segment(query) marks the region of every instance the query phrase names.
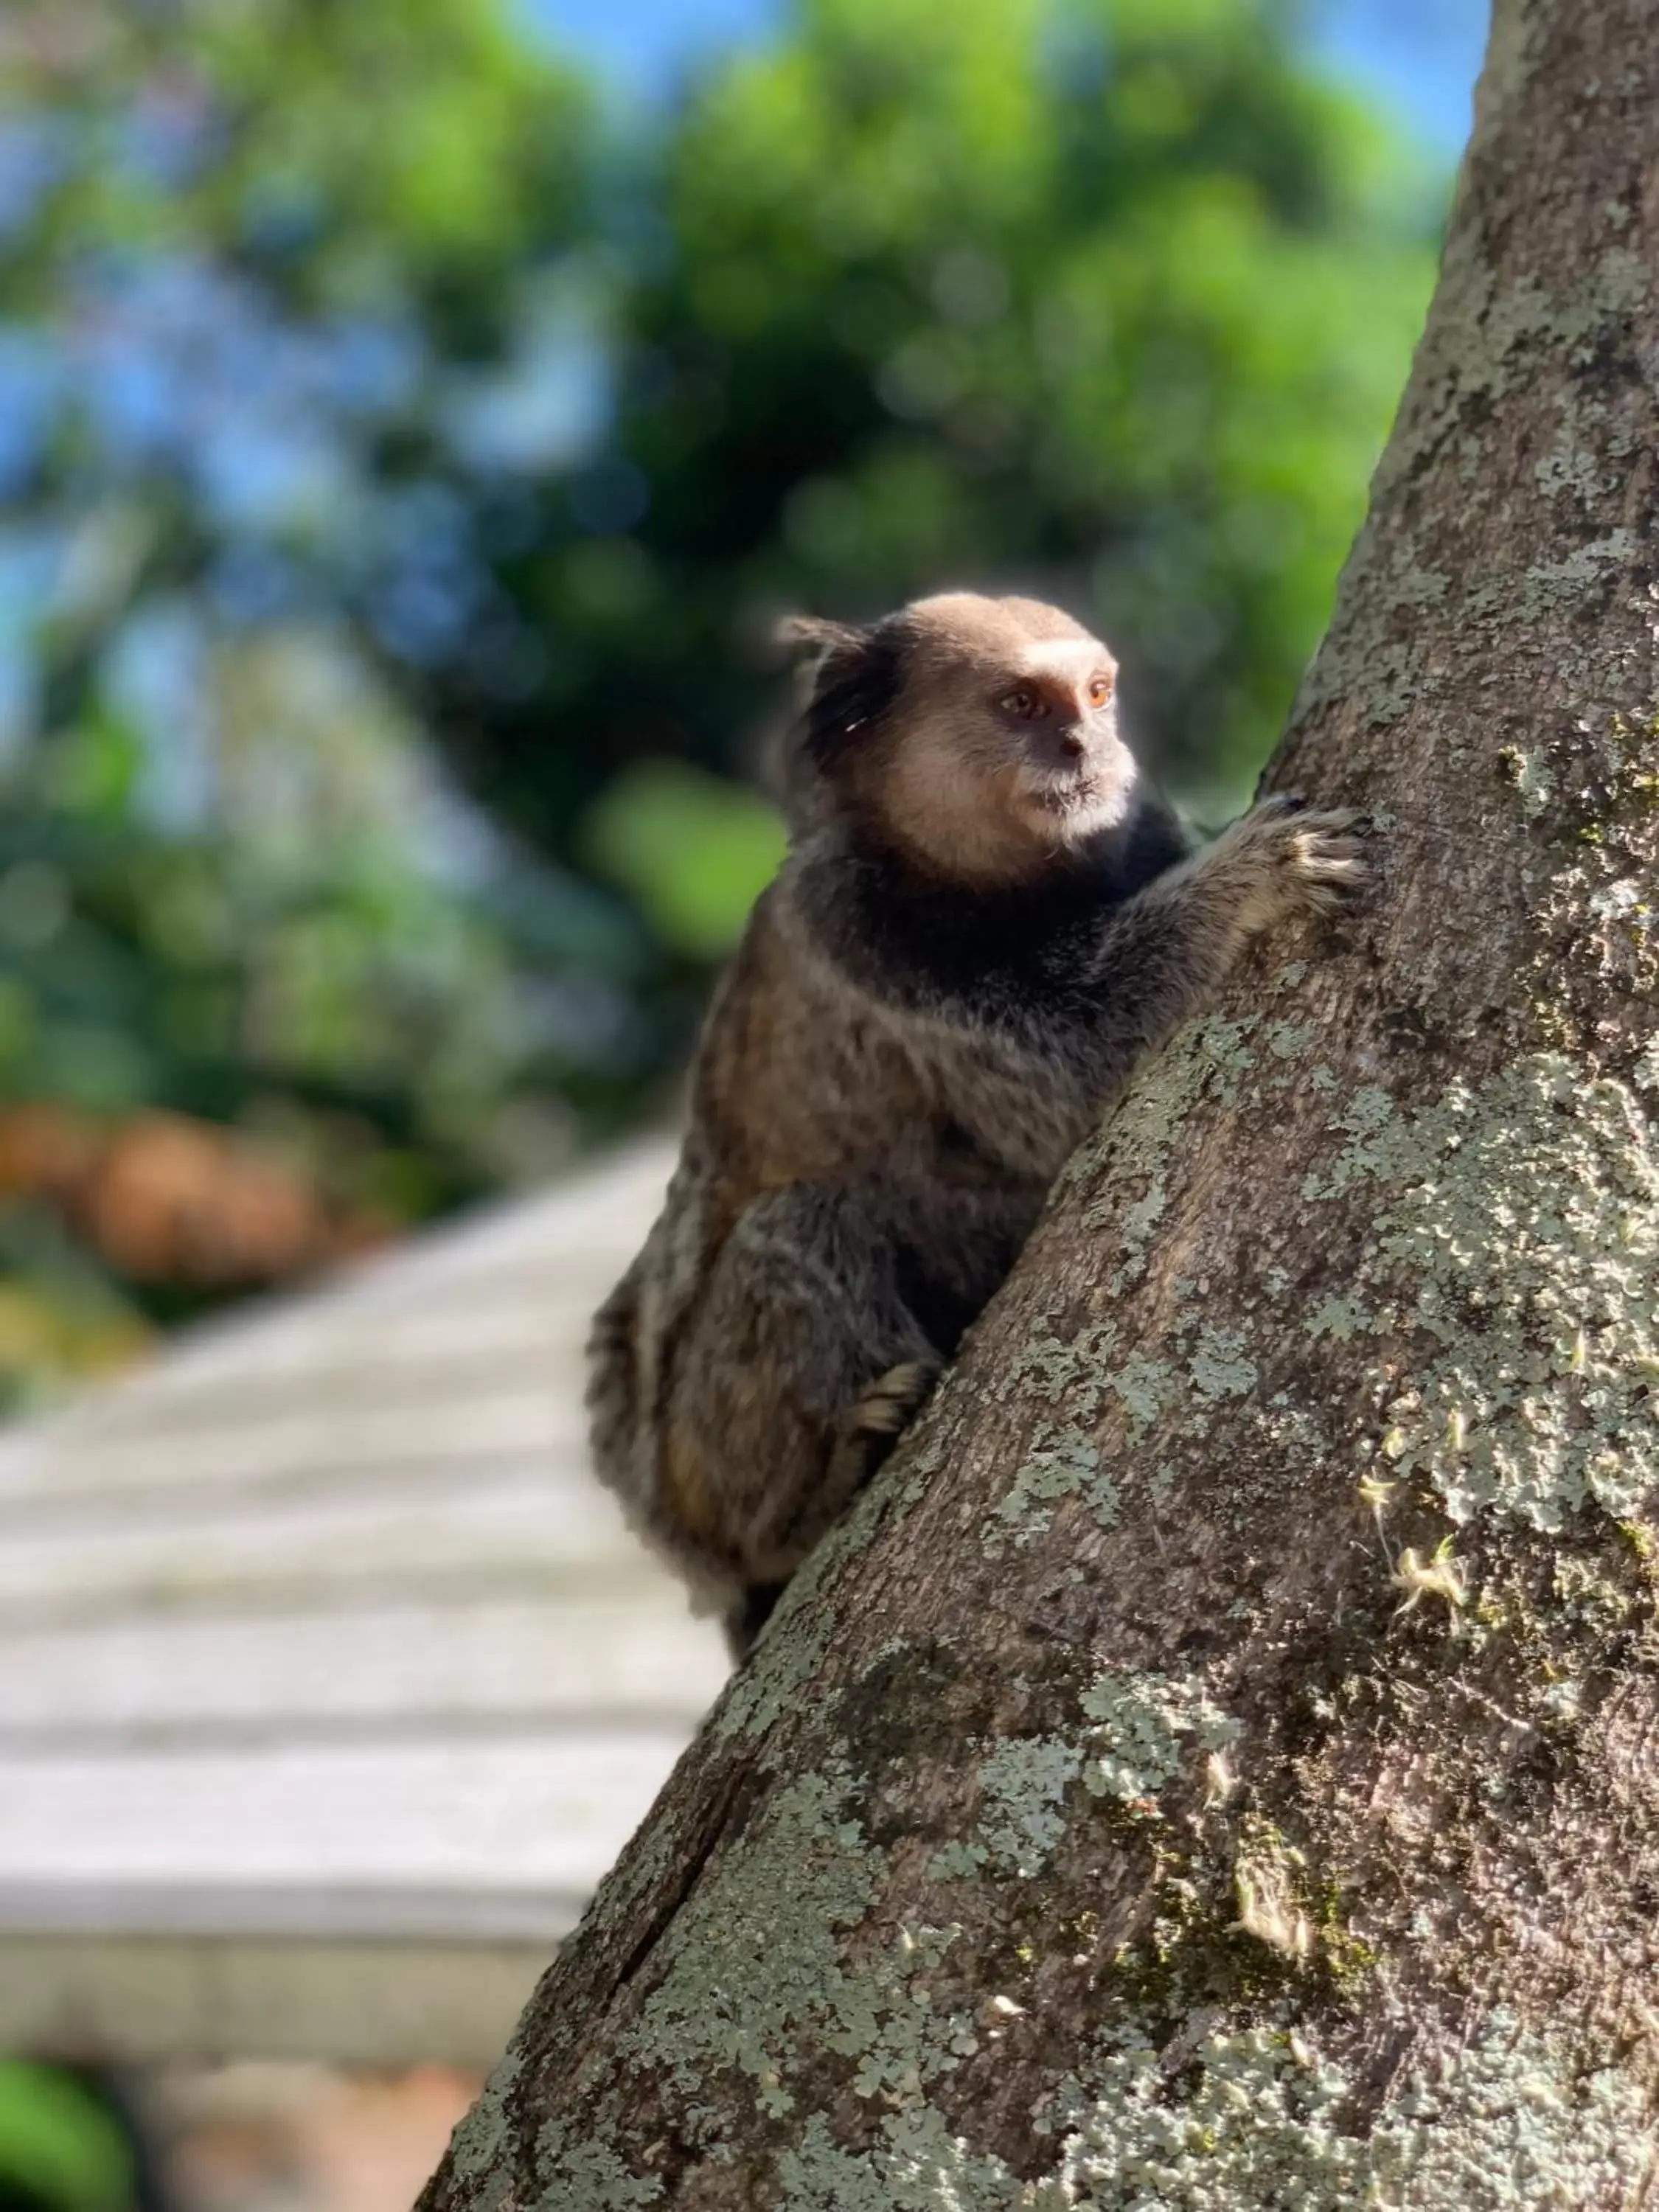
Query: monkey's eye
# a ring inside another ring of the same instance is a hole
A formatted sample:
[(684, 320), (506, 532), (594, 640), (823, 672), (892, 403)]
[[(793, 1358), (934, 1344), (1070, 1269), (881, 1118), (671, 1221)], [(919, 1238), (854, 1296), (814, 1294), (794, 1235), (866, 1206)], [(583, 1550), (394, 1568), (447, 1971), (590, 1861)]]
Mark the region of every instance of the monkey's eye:
[(1103, 673), (1096, 677), (1090, 684), (1088, 695), (1090, 704), (1096, 708), (1103, 707), (1111, 699), (1115, 688), (1115, 677)]
[(999, 702), (1004, 710), (1021, 719), (1038, 719), (1043, 711), (1041, 701), (1034, 691), (1026, 687), (1019, 687), (1005, 695)]

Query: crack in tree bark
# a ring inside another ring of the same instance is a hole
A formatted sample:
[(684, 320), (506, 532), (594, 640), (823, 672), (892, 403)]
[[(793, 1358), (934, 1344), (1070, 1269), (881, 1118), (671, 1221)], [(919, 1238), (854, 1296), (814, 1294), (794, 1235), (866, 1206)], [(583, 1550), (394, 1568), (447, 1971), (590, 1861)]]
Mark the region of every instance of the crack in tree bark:
[(736, 1765), (725, 1773), (708, 1807), (697, 1807), (702, 1826), (692, 1841), (680, 1842), (670, 1877), (649, 1899), (648, 1914), (640, 1932), (616, 1969), (616, 1982), (620, 1991), (633, 1983), (725, 1842), (741, 1826), (760, 1793), (759, 1777)]

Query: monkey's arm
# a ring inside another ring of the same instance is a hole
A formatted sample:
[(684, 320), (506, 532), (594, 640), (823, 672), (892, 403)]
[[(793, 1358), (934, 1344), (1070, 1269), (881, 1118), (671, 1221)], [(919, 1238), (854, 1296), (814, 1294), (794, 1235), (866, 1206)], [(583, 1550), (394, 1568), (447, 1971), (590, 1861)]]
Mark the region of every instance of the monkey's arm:
[(1281, 921), (1334, 910), (1362, 886), (1367, 872), (1361, 846), (1362, 817), (1347, 811), (1310, 812), (1292, 799), (1271, 799), (1229, 827), (1215, 842), (1153, 881), (1109, 915), (1083, 979), (1091, 1004), (1088, 1032), (1092, 1077), (1104, 1096), (1121, 1087), (1137, 1060), (1158, 1046), (1212, 996), (1251, 939)]

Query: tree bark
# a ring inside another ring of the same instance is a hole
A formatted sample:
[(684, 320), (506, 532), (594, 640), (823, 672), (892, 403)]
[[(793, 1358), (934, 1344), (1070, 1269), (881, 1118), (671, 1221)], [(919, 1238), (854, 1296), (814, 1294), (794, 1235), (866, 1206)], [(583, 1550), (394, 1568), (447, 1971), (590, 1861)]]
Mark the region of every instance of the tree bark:
[(1384, 880), (1339, 934), (1273, 947), (1160, 1058), (1068, 1170), (1031, 1247), (914, 1436), (797, 1586), (556, 1963), (423, 2202), (429, 2212), (660, 2206), (873, 2212), (878, 2208), (1632, 2207), (1650, 2200), (1659, 2008), (1659, 1713), (1654, 1595), (1659, 1575), (1659, 13), (1652, 0), (1500, 0), (1435, 306), (1332, 626), (1267, 782), (1375, 812)]

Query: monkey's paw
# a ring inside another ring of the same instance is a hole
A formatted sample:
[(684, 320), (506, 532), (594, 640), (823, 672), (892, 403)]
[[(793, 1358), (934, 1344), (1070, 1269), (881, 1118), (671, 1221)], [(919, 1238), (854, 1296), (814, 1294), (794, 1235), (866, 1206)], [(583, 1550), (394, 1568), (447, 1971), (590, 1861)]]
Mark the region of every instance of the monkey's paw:
[(896, 1437), (909, 1423), (931, 1391), (940, 1370), (936, 1362), (918, 1360), (897, 1364), (880, 1376), (858, 1401), (848, 1425), (861, 1435), (871, 1437)]
[(938, 1362), (917, 1359), (896, 1365), (876, 1379), (850, 1408), (842, 1422), (828, 1479), (832, 1490), (845, 1486), (848, 1494), (867, 1480), (889, 1455), (931, 1391), (940, 1370)]
[(1236, 890), (1243, 927), (1250, 934), (1304, 915), (1325, 915), (1341, 908), (1367, 885), (1372, 872), (1362, 842), (1370, 828), (1366, 817), (1353, 810), (1311, 811), (1298, 799), (1277, 795), (1264, 801), (1225, 832), (1212, 852), (1218, 867)]

